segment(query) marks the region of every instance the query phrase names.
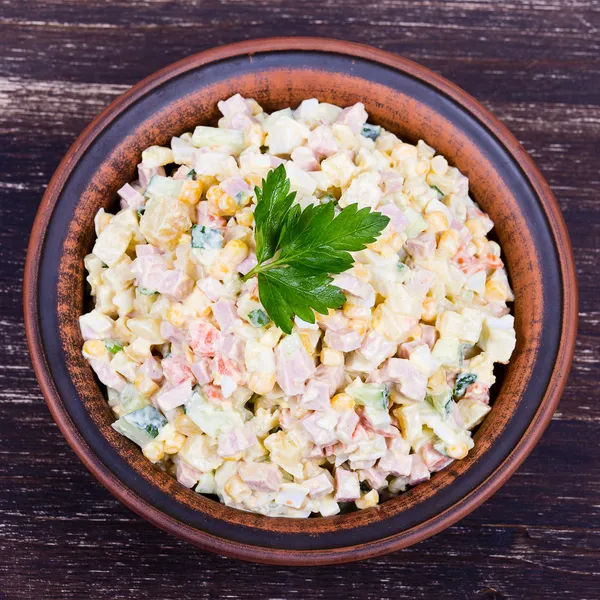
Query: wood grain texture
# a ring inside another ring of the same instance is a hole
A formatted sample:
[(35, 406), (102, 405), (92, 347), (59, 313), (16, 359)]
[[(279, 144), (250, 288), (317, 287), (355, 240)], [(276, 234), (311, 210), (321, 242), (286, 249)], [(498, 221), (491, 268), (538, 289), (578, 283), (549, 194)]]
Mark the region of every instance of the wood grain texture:
[[(600, 368), (600, 290), (597, 265), (600, 258), (600, 174), (598, 166), (600, 136), (600, 2), (549, 0), (502, 2), (310, 0), (299, 2), (246, 0), (101, 2), (8, 0), (0, 4), (0, 316), (3, 338), (0, 350), (0, 598), (181, 598), (282, 599), (321, 596), (332, 598), (551, 598), (596, 599), (600, 594), (600, 404), (596, 399)], [(398, 553), (359, 564), (309, 569), (270, 567), (247, 564), (201, 552), (160, 532), (122, 506), (92, 478), (68, 447), (48, 413), (29, 363), (22, 322), (21, 283), (28, 234), (44, 188), (63, 154), (92, 117), (130, 85), (159, 68), (198, 50), (249, 38), (287, 34), (341, 37), (396, 52), (432, 68), (467, 90), (503, 120), (533, 156), (559, 200), (572, 236), (580, 286), (580, 335), (570, 380), (554, 420), (537, 448), (507, 485), (473, 514), (436, 537)]]

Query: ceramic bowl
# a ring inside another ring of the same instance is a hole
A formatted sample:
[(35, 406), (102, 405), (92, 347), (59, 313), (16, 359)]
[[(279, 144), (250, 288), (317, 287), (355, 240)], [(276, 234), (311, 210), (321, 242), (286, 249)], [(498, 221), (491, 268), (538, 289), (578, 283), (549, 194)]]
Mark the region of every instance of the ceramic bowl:
[[(469, 95), (441, 77), (409, 60), (369, 47), (339, 41), (307, 38), (280, 38), (255, 41), (220, 47), (186, 58), (150, 76), (112, 103), (78, 138), (58, 168), (44, 196), (32, 232), (26, 264), (24, 302), (28, 342), (36, 374), (49, 407), (64, 436), (88, 469), (121, 501), (155, 525), (207, 550), (252, 561), (282, 564), (324, 564), (363, 559), (403, 548), (438, 532), (465, 516), (501, 486), (535, 446), (556, 408), (569, 371), (576, 335), (577, 295), (574, 264), (568, 235), (556, 200), (529, 156), (504, 126)], [(296, 105), (311, 97), (343, 106), (363, 101), (373, 123), (380, 124), (407, 141), (425, 140), (470, 178), (471, 195), (493, 219), (515, 294), (517, 346), (509, 366), (503, 370), (493, 392), (493, 409), (475, 434), (475, 447), (465, 460), (458, 461), (417, 487), (376, 507), (340, 516), (299, 520), (267, 517), (235, 510), (185, 488), (144, 458), (139, 448), (110, 428), (113, 418), (100, 387), (81, 352), (82, 340), (77, 323), (86, 299), (83, 257), (90, 251), (94, 238), (93, 216), (99, 208), (116, 209), (116, 191), (133, 177), (143, 149), (154, 144), (167, 144), (172, 136), (218, 119), (216, 102), (238, 92), (255, 99), (268, 111)]]

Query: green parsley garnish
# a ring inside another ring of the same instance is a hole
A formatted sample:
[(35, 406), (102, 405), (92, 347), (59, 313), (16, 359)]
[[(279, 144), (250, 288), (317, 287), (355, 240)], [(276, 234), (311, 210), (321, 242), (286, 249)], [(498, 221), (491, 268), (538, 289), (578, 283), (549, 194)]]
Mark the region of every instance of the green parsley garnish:
[(321, 205), (310, 205), (303, 210), (298, 204), (294, 205), (295, 193), (289, 193), (290, 185), (284, 167), (280, 166), (268, 173), (260, 188), (255, 188), (257, 204), (254, 214), (256, 250), (258, 265), (245, 276), (244, 280), (258, 274), (258, 290), (261, 303), (274, 323), (289, 335), (292, 331), (294, 314), (310, 324), (315, 322), (314, 311), (325, 315), (330, 308), (339, 308), (347, 299), (338, 287), (331, 285), (332, 279), (329, 275), (341, 273), (351, 268), (354, 261), (349, 252), (363, 250), (367, 244), (374, 242), (389, 222), (389, 218), (368, 208), (359, 210), (356, 204), (348, 206), (336, 215), (332, 201)]
[(457, 377), (456, 380), (453, 392), (453, 398), (460, 398), (465, 395), (466, 390), (471, 384), (475, 383), (477, 379), (477, 375), (472, 373), (465, 373), (467, 374), (462, 374)]
[(123, 349), (123, 345), (121, 341), (117, 340), (109, 339), (105, 339), (104, 342), (105, 347), (111, 354), (115, 354), (119, 352)]
[(195, 175), (196, 177), (196, 172), (194, 168), (193, 168), (187, 173), (186, 178), (187, 179), (194, 179)]
[(443, 197), (445, 196), (445, 194), (440, 188), (435, 185), (431, 185), (433, 186), (429, 186), (433, 189)]

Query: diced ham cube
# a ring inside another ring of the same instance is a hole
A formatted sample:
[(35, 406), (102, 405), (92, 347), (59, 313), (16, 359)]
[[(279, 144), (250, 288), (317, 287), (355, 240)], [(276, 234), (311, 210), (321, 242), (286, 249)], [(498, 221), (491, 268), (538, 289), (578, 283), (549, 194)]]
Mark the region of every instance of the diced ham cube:
[(343, 365), (337, 366), (332, 366), (320, 365), (317, 369), (314, 376), (308, 381), (301, 403), (304, 408), (311, 410), (324, 410), (330, 407), (330, 400), (332, 396), (343, 382), (344, 372)]
[(320, 164), (311, 148), (305, 147), (298, 147), (291, 153), (291, 158), (296, 165), (303, 171), (309, 172), (312, 171), (316, 171), (320, 169)]
[(213, 314), (219, 326), (220, 331), (224, 334), (228, 333), (231, 328), (235, 323), (238, 317), (235, 305), (232, 300), (222, 298), (212, 305), (212, 310)]
[(191, 169), (191, 168), (185, 165), (181, 165), (178, 169), (173, 176), (173, 179), (178, 180), (183, 180), (187, 179), (187, 177)]
[(431, 350), (434, 346), (438, 338), (438, 332), (435, 326), (423, 324), (421, 324), (421, 340), (428, 345)]
[(210, 383), (212, 380), (212, 376), (210, 370), (210, 360), (207, 358), (201, 358), (192, 363), (191, 370), (197, 380), (198, 384), (203, 385)]
[(372, 467), (367, 469), (363, 469), (359, 471), (359, 477), (361, 481), (366, 481), (370, 485), (372, 489), (380, 490), (386, 487), (387, 483), (387, 477), (390, 472), (386, 472), (380, 468), (374, 468)]
[(395, 382), (401, 393), (408, 398), (416, 401), (420, 401), (424, 400), (426, 393), (427, 379), (409, 360), (396, 358), (391, 358), (386, 361), (383, 367), (369, 378), (370, 381), (389, 382)]
[(177, 460), (176, 475), (177, 481), (186, 487), (190, 488), (194, 486), (199, 480), (203, 474), (202, 472), (189, 465), (183, 460)]
[(276, 380), (286, 395), (291, 396), (303, 394), (306, 380), (316, 371), (313, 360), (309, 355), (298, 337), (294, 335), (285, 337), (280, 343), (275, 350), (276, 365)]
[(193, 381), (194, 377), (193, 373), (184, 355), (177, 355), (162, 359), (161, 364), (164, 375), (169, 383), (175, 386), (187, 380)]
[(258, 263), (256, 255), (254, 251), (253, 251), (248, 254), (248, 256), (237, 266), (237, 270), (241, 275), (245, 275), (251, 271)]
[(348, 444), (353, 441), (353, 436), (360, 420), (359, 415), (353, 410), (347, 410), (342, 412), (336, 426), (336, 435), (341, 442)]
[(400, 345), (399, 356), (404, 359), (410, 359), (411, 354), (421, 346), (427, 345), (423, 342), (419, 340), (417, 341), (406, 342)]
[(218, 108), (226, 119), (229, 120), (239, 114), (248, 116), (252, 116), (252, 113), (245, 99), (238, 93), (225, 100), (222, 100), (217, 103)]
[(142, 194), (141, 194), (128, 183), (121, 188), (117, 192), (121, 199), (121, 209), (127, 208), (131, 209), (136, 210), (145, 204), (146, 200)]
[(221, 335), (218, 329), (211, 324), (201, 320), (191, 321), (189, 325), (190, 346), (195, 354), (199, 356), (214, 356), (216, 352)]
[(200, 201), (196, 207), (196, 224), (210, 228), (220, 230), (225, 228), (228, 222), (222, 217), (218, 217), (211, 214), (208, 209), (208, 201)]
[(182, 405), (191, 397), (192, 391), (192, 385), (190, 380), (186, 380), (178, 385), (158, 395), (157, 400), (160, 409), (164, 412), (175, 408)]
[(143, 373), (153, 381), (158, 382), (162, 379), (163, 375), (163, 370), (161, 365), (159, 361), (154, 357), (150, 357), (144, 361), (140, 368), (141, 372)]
[(358, 474), (342, 468), (337, 468), (335, 475), (336, 488), (335, 499), (338, 502), (349, 502), (357, 499), (361, 496)]
[(257, 439), (251, 428), (248, 424), (240, 427), (237, 427), (226, 433), (222, 433), (218, 439), (218, 447), (217, 454), (221, 457), (232, 457), (257, 443)]
[(219, 187), (224, 190), (227, 194), (234, 198), (239, 194), (251, 193), (250, 186), (245, 180), (240, 177), (230, 177), (219, 184)]
[(154, 175), (166, 176), (165, 170), (163, 166), (155, 167), (148, 167), (140, 163), (138, 166), (138, 176), (141, 187), (145, 189), (150, 181)]
[(163, 338), (168, 341), (172, 344), (178, 347), (182, 347), (186, 342), (186, 340), (184, 332), (167, 321), (162, 321), (160, 325), (160, 333)]
[(384, 360), (394, 355), (397, 349), (397, 344), (389, 340), (382, 334), (377, 331), (371, 330), (362, 342), (358, 351), (363, 357), (369, 361), (374, 369), (378, 367)]
[(412, 271), (411, 278), (409, 282), (405, 284), (406, 289), (411, 295), (424, 297), (431, 288), (435, 281), (436, 277), (435, 273), (418, 267)]
[(396, 476), (410, 476), (412, 465), (412, 459), (410, 455), (400, 454), (389, 449), (384, 456), (379, 460), (378, 467), (380, 469)]
[[(409, 224), (409, 221), (402, 211), (394, 204), (387, 204), (377, 209), (381, 213), (390, 218), (390, 222), (388, 226), (398, 233), (402, 233)], [(402, 189), (402, 178), (399, 178), (400, 185), (400, 189)], [(387, 190), (386, 188), (386, 193), (391, 193)]]
[(310, 132), (308, 139), (308, 146), (314, 153), (318, 157), (324, 157), (324, 158), (334, 155), (339, 149), (339, 144), (329, 126), (321, 125)]
[(375, 301), (375, 292), (373, 287), (369, 284), (361, 281), (357, 278), (346, 273), (344, 273), (334, 276), (332, 284), (349, 293), (364, 300), (366, 306), (373, 306)]
[(360, 333), (350, 328), (346, 328), (339, 331), (335, 331), (331, 329), (328, 329), (325, 334), (324, 339), (325, 343), (332, 349), (344, 352), (349, 352), (358, 349), (362, 343), (362, 337)]
[(438, 452), (431, 443), (426, 443), (420, 450), (420, 454), (426, 467), (432, 472), (436, 472), (441, 470), (453, 462), (453, 459)]
[(313, 413), (301, 420), (302, 424), (308, 433), (315, 445), (323, 447), (333, 444), (338, 441), (335, 429), (338, 421), (338, 414), (333, 411), (321, 411)]
[(242, 463), (239, 467), (238, 471), (241, 478), (250, 489), (263, 492), (274, 492), (279, 490), (282, 482), (282, 474), (277, 465), (270, 463)]
[(363, 103), (359, 102), (352, 106), (345, 108), (337, 119), (336, 123), (347, 125), (352, 130), (355, 135), (360, 134), (368, 118), (368, 116)]
[(411, 455), (412, 462), (411, 469), (408, 482), (411, 485), (415, 485), (421, 483), (430, 479), (430, 474), (429, 470), (425, 464), (420, 454), (415, 454)]
[(421, 258), (430, 256), (435, 252), (436, 246), (436, 239), (433, 233), (426, 232), (408, 240), (405, 245), (407, 252), (414, 258)]
[(218, 352), (238, 365), (242, 365), (244, 362), (244, 352), (245, 348), (243, 339), (233, 334), (230, 334), (225, 336), (221, 336), (218, 347)]
[(332, 476), (327, 471), (323, 471), (322, 473), (303, 482), (302, 485), (307, 488), (308, 488), (310, 496), (314, 499), (322, 497), (333, 492), (334, 488)]
[(211, 302), (215, 302), (219, 300), (225, 293), (225, 286), (215, 278), (207, 277), (198, 282), (198, 287), (204, 292)]
[(174, 301), (179, 302), (183, 301), (191, 292), (194, 286), (194, 281), (185, 272), (175, 269), (165, 271), (155, 287), (150, 287)]
[(98, 378), (103, 384), (120, 392), (124, 389), (127, 383), (125, 379), (120, 375), (107, 363), (99, 359), (90, 359), (89, 361), (90, 365), (96, 374)]

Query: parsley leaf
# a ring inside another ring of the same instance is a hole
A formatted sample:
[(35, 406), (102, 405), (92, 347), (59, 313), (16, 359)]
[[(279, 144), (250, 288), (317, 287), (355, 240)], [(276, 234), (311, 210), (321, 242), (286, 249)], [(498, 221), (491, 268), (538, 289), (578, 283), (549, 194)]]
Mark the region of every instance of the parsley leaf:
[(332, 279), (330, 275), (344, 272), (352, 267), (354, 260), (350, 252), (363, 250), (367, 244), (374, 242), (389, 222), (389, 218), (368, 208), (358, 210), (358, 204), (350, 205), (337, 214), (333, 202), (320, 205), (310, 205), (302, 211), (300, 205), (293, 205), (295, 194), (288, 191), (291, 185), (282, 164), (264, 178), (262, 189), (256, 187), (257, 206), (254, 213), (257, 265), (243, 279), (258, 275), (258, 292), (262, 304), (271, 320), (287, 334), (292, 332), (294, 314), (311, 323), (315, 322), (314, 311), (326, 315), (329, 309), (341, 307), (347, 298), (338, 287), (331, 285)]
[(303, 320), (310, 323), (315, 323), (314, 310), (322, 314), (327, 314), (329, 308), (337, 308), (344, 304), (346, 297), (338, 287), (331, 285), (332, 279), (325, 273), (310, 275), (305, 271), (292, 266), (288, 266), (264, 271), (258, 274), (258, 288), (260, 301), (272, 320), (288, 335), (292, 332), (294, 314), (299, 316)]
[(279, 165), (276, 169), (268, 173), (266, 179), (262, 179), (262, 190), (256, 185), (255, 190), (257, 202), (254, 214), (255, 226), (256, 255), (259, 263), (272, 258), (276, 251), (282, 228), (295, 197), (295, 192), (289, 193), (290, 183), (286, 176), (284, 165)]

